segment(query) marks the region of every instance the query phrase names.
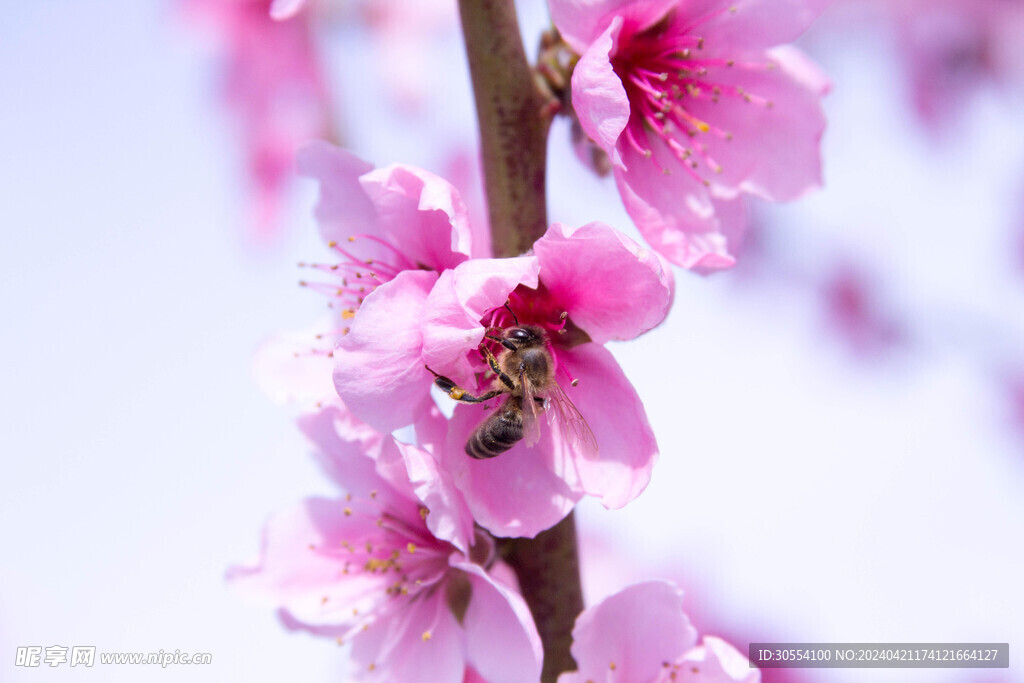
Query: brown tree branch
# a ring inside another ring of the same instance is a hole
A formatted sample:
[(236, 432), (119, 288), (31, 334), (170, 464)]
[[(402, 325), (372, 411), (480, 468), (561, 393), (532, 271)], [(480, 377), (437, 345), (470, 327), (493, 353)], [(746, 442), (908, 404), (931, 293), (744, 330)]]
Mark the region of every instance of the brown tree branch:
[[(478, 115), (486, 197), (488, 204), (494, 256), (509, 257), (525, 253), (547, 229), (545, 185), (546, 145), (551, 116), (550, 99), (536, 87), (533, 71), (524, 52), (513, 0), (458, 0)], [(544, 646), (542, 683), (557, 683), (558, 674), (577, 668), (570, 652), (572, 627), (583, 606), (574, 518), (571, 513), (565, 520), (533, 539), (499, 539), (499, 551), (517, 574), (523, 596), (530, 608)]]
[(544, 111), (549, 101), (535, 85), (533, 71), (526, 57), (512, 0), (460, 0), (459, 5), (478, 117), (484, 175), (494, 255), (500, 257), (516, 256), (530, 249), (547, 228), (545, 184), (546, 145), (551, 116)]
[(542, 683), (556, 683), (559, 673), (576, 669), (576, 663), (571, 654), (572, 637), (571, 632), (576, 618), (583, 608), (574, 515), (570, 513), (563, 521), (532, 539), (499, 539), (499, 550), (502, 556), (515, 570), (524, 596), (531, 610), (544, 646)]

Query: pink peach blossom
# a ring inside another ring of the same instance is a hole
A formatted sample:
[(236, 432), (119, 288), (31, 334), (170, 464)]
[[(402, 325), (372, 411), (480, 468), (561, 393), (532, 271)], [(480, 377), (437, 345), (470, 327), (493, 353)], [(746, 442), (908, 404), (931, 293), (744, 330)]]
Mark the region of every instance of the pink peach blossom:
[[(304, 147), (298, 157), (299, 172), (320, 182), (320, 199), (316, 208), (320, 231), (333, 255), (326, 263), (300, 263), (313, 273), (300, 284), (328, 295), (330, 312), (305, 330), (274, 335), (258, 348), (253, 373), (264, 392), (276, 401), (314, 405), (338, 402), (331, 375), (334, 363), (331, 357), (334, 347), (347, 332), (363, 300), (377, 288), (390, 282), (404, 271), (442, 270), (469, 258), (471, 244), (480, 243), (489, 250), (489, 235), (471, 231), (467, 222), (467, 212), (454, 189), (444, 181), (422, 170), (395, 166), (380, 170), (349, 152), (319, 140)], [(424, 228), (421, 233), (410, 226)]]
[[(468, 222), (467, 210), (455, 188), (441, 178), (420, 169), (396, 164), (379, 170), (349, 152), (319, 141), (304, 148), (298, 158), (300, 173), (318, 180), (321, 194), (315, 211), (321, 234), (340, 262), (308, 264), (320, 278), (303, 283), (330, 296), (338, 327), (322, 334), (330, 349), (337, 345), (345, 352), (334, 360), (353, 375), (352, 381), (335, 369), (335, 383), (342, 398), (358, 417), (385, 432), (409, 424), (428, 404), (429, 373), (423, 367), (419, 352), (421, 341), (418, 321), (408, 322), (407, 310), (417, 310), (442, 272), (455, 268), (477, 253), (476, 243), (489, 244), (489, 239), (474, 232)], [(379, 405), (363, 399), (363, 391), (374, 397), (386, 392), (388, 399)]]
[(573, 633), (572, 653), (578, 665), (577, 671), (561, 674), (558, 683), (583, 683), (587, 681), (600, 681), (604, 683), (667, 683), (671, 681), (698, 683), (759, 683), (760, 671), (749, 667), (749, 661), (732, 646), (719, 638), (705, 636), (702, 644), (697, 645), (697, 633), (682, 610), (682, 591), (672, 583), (664, 581), (649, 581), (631, 586), (587, 609), (577, 618)]
[(315, 47), (309, 13), (301, 13), (289, 22), (277, 22), (270, 17), (270, 0), (183, 0), (187, 13), (215, 29), (223, 53), (224, 71), (221, 96), (242, 141), (252, 197), (251, 237), (260, 243), (272, 240), (278, 232), (278, 220), (284, 193), (294, 172), (295, 152), (302, 143), (329, 135), (330, 125), (329, 101)]
[(324, 238), (343, 259), (340, 263), (312, 265), (326, 281), (308, 283), (330, 295), (340, 313), (340, 329), (324, 337), (338, 340), (333, 352), (335, 389), (349, 411), (379, 431), (388, 432), (413, 423), (433, 405), (431, 368), (475, 391), (487, 366), (478, 350), (488, 326), (510, 327), (514, 320), (503, 306), (507, 300), (522, 323), (545, 327), (559, 371), (558, 382), (593, 428), (601, 455), (589, 459), (558, 423), (550, 427), (537, 448), (517, 447), (494, 463), (471, 463), (463, 448), (469, 431), (484, 417), (479, 408), (461, 407), (433, 453), (461, 486), (476, 520), (498, 535), (533, 535), (559, 521), (583, 495), (597, 495), (608, 507), (622, 507), (647, 485), (658, 450), (639, 397), (602, 343), (633, 338), (659, 324), (667, 313), (674, 290), (673, 274), (661, 258), (606, 226), (595, 223), (575, 230), (555, 224), (526, 257), (485, 259), (476, 245), (489, 243), (467, 223), (466, 208), (452, 186), (424, 171), (400, 165), (377, 170), (352, 155), (326, 144), (314, 144), (300, 154), (300, 171), (320, 181), (321, 194), (316, 213)]
[(432, 370), (451, 378), (473, 392), (484, 387), (487, 366), (479, 349), (487, 329), (529, 324), (544, 328), (557, 369), (556, 380), (593, 430), (599, 451), (597, 457), (588, 456), (570, 429), (555, 420), (534, 447), (521, 442), (508, 452), (489, 461), (472, 460), (464, 451), (468, 436), (487, 415), (479, 406), (459, 405), (437, 451), (442, 466), (454, 477), (479, 525), (500, 536), (532, 536), (560, 521), (583, 495), (598, 496), (607, 507), (618, 508), (635, 498), (646, 487), (658, 451), (642, 403), (610, 353), (601, 346), (607, 341), (631, 339), (661, 323), (667, 313), (675, 289), (671, 270), (659, 257), (607, 226), (595, 223), (574, 230), (555, 223), (535, 245), (532, 255), (508, 259), (472, 259), (436, 275), (421, 271), (408, 276), (397, 286), (382, 287), (366, 298), (350, 329), (335, 351), (335, 386), (349, 409), (379, 429), (393, 429), (414, 421), (416, 413), (431, 403)]
[[(466, 456), (465, 445), (472, 432), (489, 415), (486, 407), (462, 404), (456, 408), (441, 456), (442, 466), (453, 474), (478, 524), (501, 536), (532, 536), (560, 521), (585, 494), (598, 497), (607, 508), (621, 508), (640, 494), (648, 482), (659, 451), (640, 398), (614, 358), (602, 345), (608, 341), (631, 339), (661, 323), (671, 302), (673, 290), (671, 271), (658, 257), (607, 226), (594, 223), (575, 230), (555, 223), (533, 248), (539, 270), (537, 287), (522, 283), (509, 293), (509, 310), (498, 306), (480, 318), (426, 315), (424, 356), (434, 370), (450, 376), (463, 371), (462, 363), (470, 363), (474, 377), (487, 370), (478, 351), (466, 356), (465, 349), (475, 349), (485, 326), (511, 327), (517, 322), (544, 328), (556, 366), (556, 380), (593, 431), (599, 450), (596, 458), (589, 455), (566, 424), (552, 419), (535, 446), (520, 442), (502, 456), (481, 461)], [(466, 290), (453, 271), (449, 290), (441, 280), (432, 292), (427, 307), (444, 311)], [(476, 331), (469, 346), (457, 343), (457, 329)], [(485, 388), (487, 381), (463, 386)], [(490, 342), (495, 353), (500, 349)]]
[(540, 678), (541, 644), (527, 606), (515, 587), (495, 576), (510, 574), (494, 557), (493, 541), (485, 534), (474, 532), (472, 520), (451, 481), (418, 447), (400, 443), (361, 424), (340, 408), (330, 407), (304, 418), (300, 425), (313, 442), (326, 473), (347, 492), (341, 499), (310, 498), (301, 506), (271, 518), (265, 530), (261, 562), (257, 566), (232, 568), (228, 578), (239, 590), (279, 608), (285, 625), (350, 642), (358, 680), (400, 682), (415, 680), (455, 683), (482, 679), (491, 682), (523, 683)]
[(786, 46), (816, 18), (826, 0), (698, 0), (550, 0), (552, 18), (567, 43), (581, 55), (572, 75), (572, 104), (582, 128), (608, 155), (623, 203), (647, 241), (670, 260), (685, 267), (712, 270), (731, 266), (746, 218), (740, 197), (745, 193), (775, 201), (793, 199), (820, 185), (819, 141), (825, 125), (819, 99), (828, 89), (827, 79), (801, 52)]

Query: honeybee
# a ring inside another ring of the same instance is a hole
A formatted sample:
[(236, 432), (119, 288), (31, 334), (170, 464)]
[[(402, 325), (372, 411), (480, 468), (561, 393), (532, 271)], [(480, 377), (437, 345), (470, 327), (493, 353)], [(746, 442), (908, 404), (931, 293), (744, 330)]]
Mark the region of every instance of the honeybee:
[(497, 357), (484, 344), (480, 347), (491, 369), (496, 375), (492, 388), (479, 396), (474, 396), (456, 385), (454, 381), (427, 368), (435, 377), (434, 383), (453, 399), (466, 403), (482, 403), (503, 394), (507, 395), (503, 403), (474, 430), (465, 446), (466, 454), (477, 459), (493, 458), (507, 451), (522, 439), (528, 447), (536, 444), (540, 437), (539, 413), (548, 411), (549, 423), (558, 420), (567, 436), (589, 457), (596, 457), (598, 449), (595, 436), (586, 421), (555, 380), (555, 364), (544, 329), (534, 325), (519, 325), (516, 319), (516, 325), (501, 330), (500, 336), (485, 334), (486, 339), (500, 343), (503, 348)]

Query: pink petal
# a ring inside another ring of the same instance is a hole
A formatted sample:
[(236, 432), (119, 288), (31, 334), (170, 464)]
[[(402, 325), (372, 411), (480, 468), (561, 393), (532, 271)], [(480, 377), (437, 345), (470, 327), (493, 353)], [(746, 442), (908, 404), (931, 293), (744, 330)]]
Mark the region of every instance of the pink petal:
[(334, 384), (341, 398), (356, 416), (379, 431), (388, 432), (411, 423), (419, 412), (428, 409), (432, 377), (423, 364), (420, 324), (428, 294), (438, 277), (436, 273), (427, 271), (402, 271), (393, 280), (374, 289), (366, 298), (353, 319), (349, 333), (342, 338), (335, 352)]
[(321, 234), (326, 241), (345, 242), (351, 235), (367, 233), (376, 234), (379, 230), (376, 210), (360, 184), (359, 177), (373, 170), (373, 166), (350, 152), (323, 141), (314, 141), (300, 149), (296, 160), (300, 175), (316, 179), (320, 185), (320, 197), (314, 212), (320, 226)]
[(358, 543), (367, 538), (375, 538), (379, 533), (375, 519), (345, 514), (343, 501), (313, 498), (305, 500), (303, 505), (272, 516), (265, 527), (261, 563), (254, 567), (234, 567), (228, 570), (227, 578), (235, 589), (261, 602), (275, 606), (282, 605), (303, 624), (344, 624), (351, 621), (353, 605), (369, 610), (375, 597), (385, 595), (379, 578), (365, 574), (355, 575), (343, 581), (338, 579), (345, 562), (322, 549), (338, 548), (343, 541)]
[(293, 17), (304, 8), (309, 0), (273, 0), (270, 7), (270, 16), (276, 20), (284, 20)]
[(523, 681), (535, 681), (540, 678), (543, 654), (541, 641), (527, 604), (519, 593), (496, 581), (480, 567), (465, 560), (452, 561), (452, 566), (467, 572), (472, 588), (472, 595), (464, 620), (467, 660), (488, 683), (519, 683)]
[(365, 495), (381, 486), (382, 481), (376, 470), (373, 458), (380, 452), (385, 437), (358, 420), (342, 406), (332, 405), (315, 412), (304, 415), (298, 419), (299, 428), (316, 447), (316, 455), (326, 475), (343, 490), (358, 495)]
[[(624, 154), (630, 170), (625, 173), (615, 172), (616, 182), (626, 208), (644, 238), (653, 248), (670, 261), (685, 268), (712, 270), (731, 267), (735, 263), (734, 248), (729, 242), (729, 236), (740, 236), (746, 221), (745, 208), (740, 200), (726, 201), (711, 197), (704, 187), (698, 183), (691, 181), (685, 171), (666, 176), (648, 166), (650, 162), (637, 153), (627, 150)], [(646, 167), (636, 162), (648, 162)]]
[(731, 134), (731, 141), (709, 133), (700, 137), (712, 158), (722, 166), (724, 172), (709, 178), (719, 194), (729, 184), (770, 200), (787, 200), (796, 198), (821, 185), (820, 140), (826, 123), (819, 99), (828, 88), (827, 78), (800, 51), (790, 48), (769, 51), (767, 59), (778, 66), (768, 71), (762, 68), (721, 67), (712, 71), (708, 78), (723, 86), (738, 86), (752, 96), (772, 102), (770, 107), (738, 97), (721, 97), (717, 103), (707, 100), (695, 100), (688, 107), (692, 114)]
[(488, 460), (475, 460), (465, 453), (465, 445), (470, 435), (498, 404), (492, 401), (488, 408), (475, 405), (461, 405), (456, 408), (450, 423), (447, 441), (440, 458), (442, 466), (449, 471), (456, 485), (462, 492), (477, 523), (497, 536), (516, 537), (531, 537), (555, 524), (566, 516), (583, 494), (564, 479), (573, 475), (565, 461), (556, 464), (550, 431), (544, 427), (540, 442), (533, 447), (527, 447), (521, 442), (502, 455)]
[(707, 7), (697, 6), (676, 19), (680, 25), (687, 25), (692, 17), (699, 18), (717, 10), (716, 16), (694, 29), (692, 33), (705, 37), (705, 49), (710, 56), (736, 50), (755, 51), (791, 42), (800, 36), (817, 18), (828, 5), (830, 0), (710, 0), (703, 0)]
[(315, 212), (324, 239), (344, 245), (354, 236), (365, 235), (384, 240), (390, 248), (372, 240), (360, 239), (359, 256), (372, 258), (402, 269), (430, 268), (436, 270), (452, 267), (468, 258), (471, 247), (471, 236), (466, 209), (457, 192), (447, 181), (418, 168), (396, 165), (377, 170), (348, 151), (318, 140), (300, 150), (298, 162), (300, 174), (319, 180), (320, 196)]
[(552, 0), (548, 3), (552, 20), (567, 43), (578, 53), (582, 54), (607, 28), (615, 16), (627, 18), (633, 30), (642, 30), (658, 22), (678, 0)]
[(454, 267), (466, 259), (470, 252), (471, 236), (467, 210), (455, 188), (446, 181), (430, 173), (410, 166), (394, 165), (372, 171), (360, 178), (361, 185), (377, 211), (382, 238), (397, 246), (410, 261), (409, 267), (424, 266), (437, 271)]
[(568, 312), (572, 322), (585, 331), (595, 343), (631, 339), (656, 326), (664, 319), (672, 302), (674, 293), (674, 278), (671, 268), (655, 253), (643, 248), (621, 233), (601, 223), (593, 223), (574, 229), (554, 223), (542, 238), (535, 243), (534, 250), (541, 267), (541, 279), (555, 305)]
[(573, 633), (572, 653), (579, 666), (576, 676), (560, 678), (560, 682), (593, 680), (605, 683), (640, 683), (653, 680), (663, 668), (663, 663), (672, 661), (696, 644), (696, 632), (682, 610), (682, 592), (673, 584), (663, 581), (650, 581), (631, 586), (587, 609), (577, 618)]
[[(396, 495), (391, 495), (387, 506), (397, 508), (397, 514), (393, 514), (389, 511), (392, 516), (411, 520), (418, 525), (417, 519), (419, 515), (420, 501), (416, 494), (415, 489), (401, 448), (406, 444), (399, 443), (391, 434), (383, 437), (381, 446), (377, 451), (372, 451), (368, 454), (375, 460), (375, 469), (380, 478)], [(374, 499), (380, 499), (380, 491)]]
[(441, 412), (436, 404), (431, 404), (426, 412), (418, 416), (414, 425), (416, 441), (418, 445), (432, 453), (439, 453), (444, 446), (447, 439), (448, 429), (448, 420)]
[(366, 680), (389, 681), (429, 681), (433, 683), (464, 683), (465, 661), (463, 631), (445, 601), (445, 592), (443, 588), (422, 599), (409, 602), (407, 608), (393, 613), (372, 623), (369, 629), (360, 633), (353, 639), (352, 660), (358, 668), (357, 680)]
[(744, 245), (747, 225), (747, 201), (741, 197), (729, 201), (713, 199), (716, 220), (718, 224), (717, 234), (704, 236), (696, 235), (688, 236), (690, 258), (694, 259), (689, 267), (693, 271), (704, 275), (733, 266)]
[(559, 360), (579, 382), (576, 388), (563, 383), (565, 393), (587, 421), (596, 436), (599, 449), (597, 458), (589, 458), (573, 448), (570, 430), (560, 429), (558, 443), (562, 454), (555, 459), (571, 460), (580, 488), (589, 495), (599, 497), (606, 508), (621, 508), (639, 495), (647, 485), (658, 454), (658, 447), (640, 398), (609, 351), (598, 344), (585, 344), (558, 353)]
[(537, 259), (531, 256), (502, 259), (473, 259), (442, 273), (429, 295), (422, 319), (423, 361), (436, 371), (464, 384), (469, 384), (472, 379), (472, 367), (465, 354), (476, 349), (483, 337), (484, 328), (480, 321), (485, 313), (504, 304), (511, 292), (520, 284), (530, 288), (537, 288), (539, 267)]
[(256, 350), (253, 360), (252, 373), (260, 390), (274, 402), (282, 404), (296, 403), (311, 406), (317, 403), (337, 400), (331, 377), (333, 362), (325, 353), (312, 354), (310, 349), (317, 343), (317, 335), (327, 335), (335, 326), (333, 317), (325, 316), (304, 330), (279, 334), (264, 341)]
[(609, 26), (582, 55), (573, 72), (572, 79), (572, 95), (573, 107), (584, 131), (609, 157), (613, 164), (620, 167), (622, 163), (616, 148), (616, 143), (630, 118), (630, 106), (623, 83), (613, 69), (609, 57), (615, 46), (615, 41), (622, 27), (622, 18), (616, 17)]
[(429, 511), (426, 520), (427, 526), (436, 538), (450, 542), (467, 556), (475, 537), (474, 522), (462, 494), (457, 488), (448, 472), (440, 468), (433, 455), (413, 445), (398, 443), (397, 446), (403, 459), (416, 496)]
[[(761, 679), (761, 671), (751, 667), (748, 659), (731, 645), (722, 639), (711, 636), (705, 636), (702, 644), (690, 650), (676, 661), (682, 671), (689, 672), (689, 677), (682, 679), (696, 683), (759, 683)], [(669, 678), (664, 676), (665, 683), (669, 683)]]

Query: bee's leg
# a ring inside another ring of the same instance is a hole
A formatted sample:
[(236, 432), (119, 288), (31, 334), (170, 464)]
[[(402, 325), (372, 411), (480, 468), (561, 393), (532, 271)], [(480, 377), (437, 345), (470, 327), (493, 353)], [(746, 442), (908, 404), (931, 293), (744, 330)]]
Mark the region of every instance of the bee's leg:
[(496, 358), (494, 356), (487, 347), (482, 347), (488, 363), (491, 368), (506, 387), (510, 390), (514, 390), (516, 386), (511, 378), (501, 370)]
[(435, 372), (427, 366), (424, 367), (435, 376), (434, 383), (448, 394), (450, 398), (459, 401), (469, 403), (482, 403), (505, 392), (500, 389), (490, 391), (480, 396), (474, 396), (458, 386), (454, 381)]

